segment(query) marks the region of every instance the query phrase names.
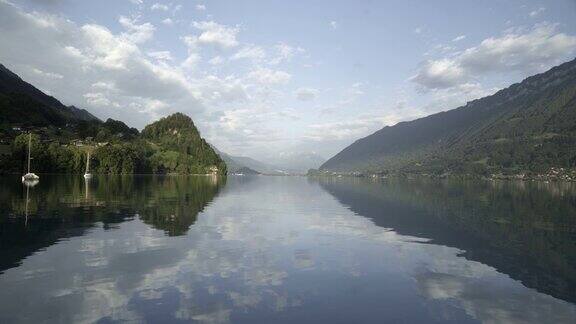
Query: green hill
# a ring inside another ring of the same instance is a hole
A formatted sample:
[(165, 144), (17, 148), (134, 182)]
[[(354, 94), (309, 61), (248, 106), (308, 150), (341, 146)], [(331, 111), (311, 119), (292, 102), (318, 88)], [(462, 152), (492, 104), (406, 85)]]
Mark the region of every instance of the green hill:
[(154, 172), (200, 173), (215, 173), (226, 174), (226, 165), (216, 152), (200, 135), (191, 118), (181, 113), (177, 113), (161, 119), (145, 127), (141, 134), (141, 138), (152, 144), (155, 151), (150, 158), (151, 166)]
[(491, 174), (495, 173), (510, 174), (537, 173), (554, 168), (576, 168), (576, 60), (555, 67), (544, 73), (530, 77), (490, 96), (470, 102), (465, 106), (412, 121), (384, 128), (364, 138), (358, 140), (330, 159), (320, 167), (320, 171), (343, 172), (418, 173), (441, 174)]

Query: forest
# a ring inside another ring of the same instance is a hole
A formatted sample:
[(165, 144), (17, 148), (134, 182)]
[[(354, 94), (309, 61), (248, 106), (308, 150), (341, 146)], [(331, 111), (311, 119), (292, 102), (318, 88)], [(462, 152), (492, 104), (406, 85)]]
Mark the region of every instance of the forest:
[(141, 134), (136, 129), (128, 127), (122, 122), (109, 119), (105, 122), (83, 121), (77, 126), (76, 139), (70, 139), (65, 136), (58, 136), (48, 128), (31, 128), (16, 136), (4, 153), (0, 155), (0, 173), (23, 173), (27, 164), (28, 144), (31, 133), (31, 170), (38, 173), (81, 173), (85, 171), (88, 153), (90, 153), (91, 172), (98, 174), (144, 174), (155, 173), (200, 174), (227, 174), (226, 165), (218, 155), (201, 136), (189, 117), (178, 113), (162, 119), (146, 127)]

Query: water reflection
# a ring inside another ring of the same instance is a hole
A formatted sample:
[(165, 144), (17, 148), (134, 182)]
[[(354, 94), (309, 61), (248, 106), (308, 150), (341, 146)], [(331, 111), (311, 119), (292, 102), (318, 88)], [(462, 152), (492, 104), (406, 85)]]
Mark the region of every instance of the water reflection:
[(18, 265), (20, 260), (37, 250), (51, 245), (66, 238), (82, 235), (89, 229), (100, 224), (105, 229), (115, 228), (117, 224), (136, 217), (155, 228), (163, 230), (170, 236), (184, 235), (196, 219), (197, 215), (207, 206), (225, 184), (226, 178), (197, 177), (99, 176), (87, 181), (81, 177), (67, 176), (45, 176), (41, 185), (33, 187), (20, 185), (11, 178), (5, 178), (0, 189), (0, 263), (0, 273), (4, 270)]
[(489, 265), (519, 280), (525, 285), (559, 298), (576, 303), (576, 188), (574, 184), (562, 183), (488, 182), (448, 180), (444, 181), (426, 180), (393, 180), (381, 182), (374, 182), (355, 179), (323, 179), (320, 185), (355, 212), (373, 219), (378, 226), (392, 228), (400, 234), (429, 238), (431, 243), (459, 248), (463, 257)]
[[(29, 191), (31, 206), (35, 204), (28, 227), (24, 227), (16, 207), (23, 199), (22, 187), (0, 186), (0, 206), (11, 206), (8, 213), (0, 214), (2, 228), (0, 254), (27, 244), (27, 253), (20, 253), (0, 276), (0, 322), (119, 322), (284, 323), (353, 322), (372, 323), (393, 322), (426, 323), (510, 322), (539, 323), (549, 321), (570, 323), (576, 315), (574, 304), (546, 295), (540, 287), (528, 288), (485, 259), (469, 257), (474, 245), (483, 246), (484, 241), (466, 246), (455, 244), (464, 239), (451, 237), (459, 232), (453, 228), (441, 229), (432, 225), (441, 218), (435, 214), (450, 215), (452, 208), (418, 203), (418, 195), (432, 195), (420, 185), (388, 186), (380, 183), (311, 181), (302, 178), (238, 177), (226, 180), (195, 178), (94, 178), (87, 192), (83, 179), (68, 178), (46, 179)], [(454, 186), (429, 185), (439, 191), (468, 191), (474, 196), (476, 189)], [(570, 196), (567, 191), (549, 204), (564, 204)], [(22, 232), (29, 237), (9, 234), (7, 226)], [(559, 276), (564, 283), (568, 278), (552, 271), (550, 277)], [(472, 208), (469, 218), (482, 217)], [(488, 247), (497, 255), (498, 244)], [(501, 257), (514, 260), (505, 252)]]

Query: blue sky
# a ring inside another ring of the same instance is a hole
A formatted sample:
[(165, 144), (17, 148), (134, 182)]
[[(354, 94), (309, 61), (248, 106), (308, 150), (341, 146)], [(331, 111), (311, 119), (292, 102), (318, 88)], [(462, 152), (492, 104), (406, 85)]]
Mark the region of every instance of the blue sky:
[(69, 104), (86, 108), (101, 118), (116, 118), (138, 128), (172, 112), (181, 111), (191, 116), (205, 137), (223, 151), (267, 160), (300, 152), (316, 152), (328, 158), (357, 139), (385, 126), (450, 109), (498, 90), (574, 57), (576, 53), (576, 0), (536, 1), (497, 0), (487, 1), (276, 1), (239, 1), (209, 0), (205, 1), (103, 0), (96, 1), (62, 0), (0, 1), (0, 62), (43, 90)]

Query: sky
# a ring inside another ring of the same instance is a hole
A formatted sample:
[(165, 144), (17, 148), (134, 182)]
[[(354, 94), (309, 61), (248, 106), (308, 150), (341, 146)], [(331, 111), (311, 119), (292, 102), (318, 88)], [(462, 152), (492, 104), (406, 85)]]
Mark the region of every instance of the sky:
[(219, 149), (230, 154), (248, 156), (265, 161), (310, 152), (329, 158), (356, 140), (386, 126), (455, 108), (471, 100), (491, 94), (527, 77), (574, 58), (576, 54), (576, 0), (396, 0), (386, 1), (364, 0), (176, 0), (168, 1), (146, 0), (0, 0), (0, 62), (29, 82), (66, 104), (84, 108), (103, 120), (112, 117), (140, 129), (151, 122), (175, 112), (183, 112), (192, 118), (204, 137)]

